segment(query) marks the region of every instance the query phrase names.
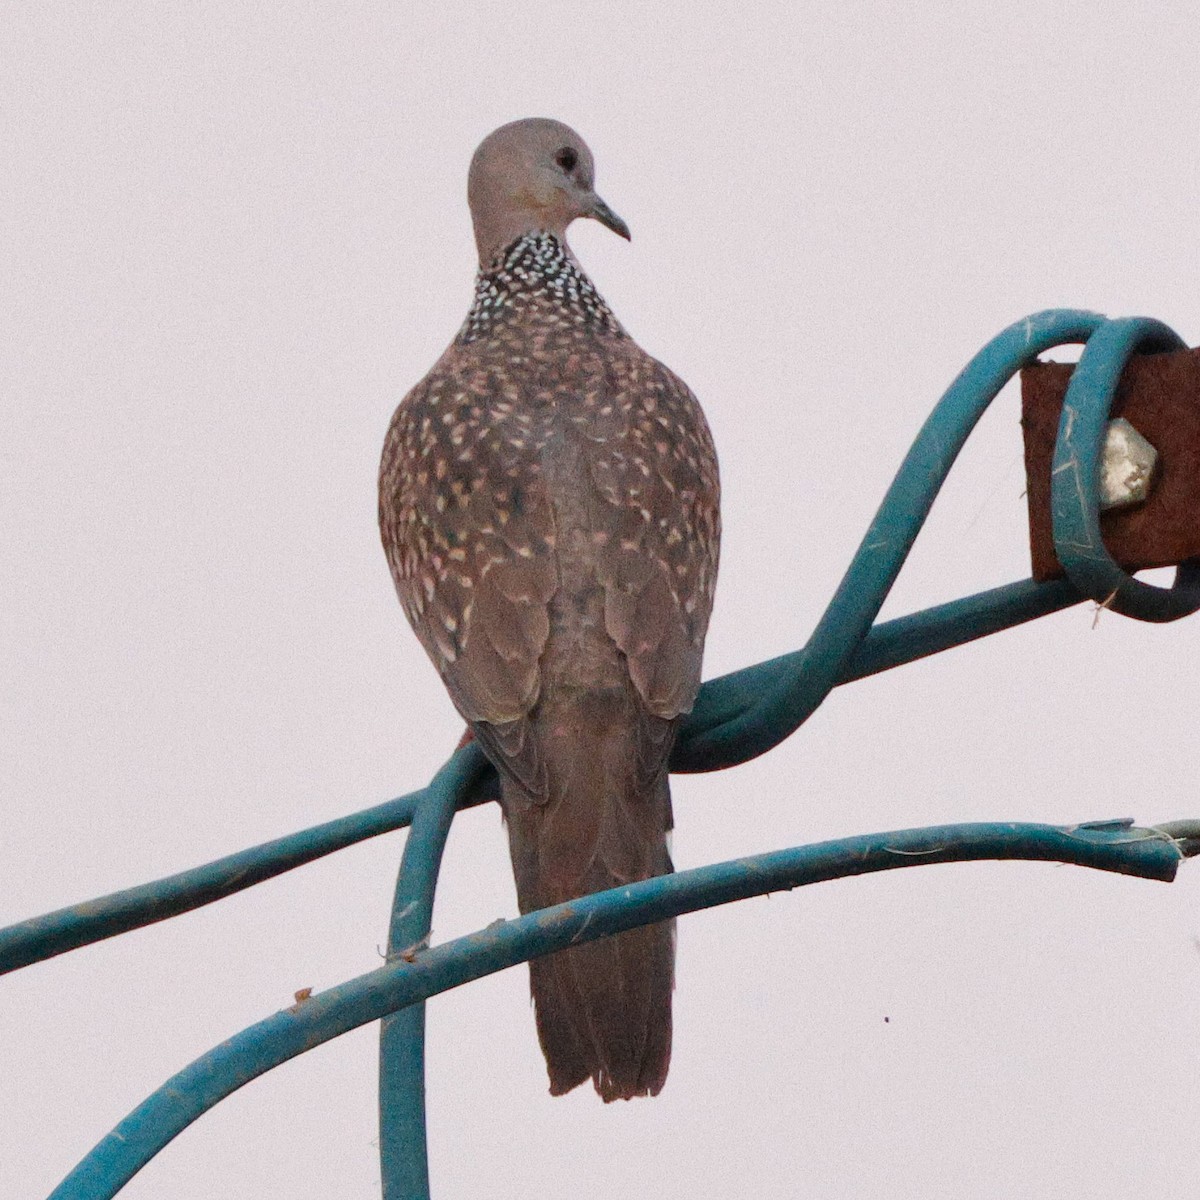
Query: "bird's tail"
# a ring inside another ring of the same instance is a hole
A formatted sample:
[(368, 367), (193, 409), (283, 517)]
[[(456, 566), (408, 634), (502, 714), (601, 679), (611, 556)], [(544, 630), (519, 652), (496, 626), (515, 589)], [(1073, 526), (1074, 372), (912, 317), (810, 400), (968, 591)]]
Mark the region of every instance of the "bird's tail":
[(671, 1052), (674, 921), (645, 926), (531, 961), (530, 974), (539, 1038), (547, 1064), (551, 1095), (562, 1095), (590, 1078), (604, 1102), (658, 1094), (666, 1080)]
[[(608, 727), (579, 723), (561, 743), (571, 749), (556, 763), (551, 737), (545, 767), (549, 782), (546, 795), (535, 795), (507, 775), (501, 781), (520, 910), (526, 912), (672, 871), (666, 837), (671, 824), (669, 787), (665, 759), (673, 732), (664, 721), (661, 729)], [(674, 921), (641, 927), (593, 941), (529, 962), (538, 1033), (549, 1073), (551, 1095), (564, 1094), (590, 1078), (604, 1101), (658, 1094), (664, 1084), (670, 1059), (672, 1028), (671, 1000), (674, 978)]]

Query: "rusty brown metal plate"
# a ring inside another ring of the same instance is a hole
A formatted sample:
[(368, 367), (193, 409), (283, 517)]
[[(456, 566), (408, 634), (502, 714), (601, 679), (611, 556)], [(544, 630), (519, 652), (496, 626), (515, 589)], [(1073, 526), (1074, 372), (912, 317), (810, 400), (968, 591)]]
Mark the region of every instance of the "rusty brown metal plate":
[[(1172, 565), (1200, 554), (1200, 348), (1181, 352), (1133, 357), (1122, 374), (1110, 418), (1124, 417), (1157, 449), (1159, 457), (1154, 486), (1148, 499), (1137, 507), (1101, 513), (1101, 533), (1110, 554), (1127, 570)], [(1040, 580), (1059, 577), (1063, 574), (1053, 548), (1050, 507), (1051, 465), (1061, 408), (1075, 364), (1038, 363), (1021, 371), (1022, 408), (1033, 577)]]

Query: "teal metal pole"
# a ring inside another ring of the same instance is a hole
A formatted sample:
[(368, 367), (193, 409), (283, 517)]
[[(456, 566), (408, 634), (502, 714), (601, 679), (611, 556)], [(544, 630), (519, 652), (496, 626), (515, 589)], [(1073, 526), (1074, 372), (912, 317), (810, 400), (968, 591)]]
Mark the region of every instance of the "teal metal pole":
[[(1090, 599), (1152, 622), (1176, 619), (1200, 608), (1200, 559), (1181, 565), (1172, 588), (1153, 588), (1130, 577), (1107, 555), (1098, 529), (1097, 473), (1105, 425), (1121, 370), (1135, 350), (1155, 352), (1183, 346), (1172, 330), (1147, 318), (1113, 322), (1087, 312), (1055, 309), (1015, 323), (986, 345), (955, 380), (922, 428), (827, 609), (804, 649), (708, 682), (680, 732), (672, 771), (714, 770), (741, 763), (774, 747), (808, 718), (832, 688)], [(1169, 880), (1181, 855), (1200, 852), (1200, 825), (1137, 831), (1128, 821), (1062, 828), (1012, 825), (952, 826), (843, 840), (689, 871), (588, 897), (427, 950), (438, 871), (451, 820), (458, 809), (494, 798), (496, 779), (477, 746), (457, 753), (427, 789), (174, 876), (0, 930), (0, 973), (203, 905), (345, 846), (411, 823), (393, 905), (387, 966), (270, 1018), (205, 1055), (152, 1096), (88, 1156), (53, 1195), (92, 1200), (112, 1195), (181, 1129), (230, 1092), (281, 1062), (369, 1020), (382, 1018), (380, 1079), (381, 1155), (386, 1200), (418, 1200), (428, 1196), (424, 1101), (424, 1000), (430, 995), (566, 945), (717, 904), (828, 878), (933, 862), (993, 858), (1046, 859)], [(1054, 345), (1087, 343), (1069, 388), (1055, 451), (1052, 505), (1055, 543), (1067, 580), (1015, 583), (876, 626), (874, 622), (952, 464), (975, 423), (1008, 379), (1024, 364)]]
[[(425, 1003), (421, 1001), (384, 1017), (381, 1023), (379, 1081), (380, 1158), (384, 1200), (427, 1200), (429, 1193), (425, 1107)], [(444, 849), (458, 805), (487, 762), (477, 745), (471, 744), (458, 751), (437, 775), (419, 803), (405, 846), (396, 887), (388, 939), (387, 962), (404, 961), (427, 946), (432, 926), (434, 895)]]
[(937, 863), (991, 859), (1061, 862), (1165, 881), (1172, 880), (1183, 855), (1179, 843), (1159, 830), (1134, 828), (1128, 820), (1068, 827), (1004, 823), (951, 825), (862, 836), (748, 857), (664, 876), (558, 905), (416, 953), (411, 963), (402, 958), (278, 1013), (228, 1039), (170, 1079), (106, 1136), (55, 1189), (49, 1200), (108, 1200), (179, 1133), (226, 1096), (278, 1065), (344, 1033), (447, 990), (535, 957), (626, 929), (726, 903), (837, 878)]

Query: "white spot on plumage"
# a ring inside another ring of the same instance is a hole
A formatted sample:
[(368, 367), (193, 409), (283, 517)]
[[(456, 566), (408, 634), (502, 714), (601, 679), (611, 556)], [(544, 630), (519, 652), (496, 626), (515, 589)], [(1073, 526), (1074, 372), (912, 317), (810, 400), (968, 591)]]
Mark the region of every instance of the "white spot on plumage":
[(542, 319), (552, 325), (562, 325), (564, 315), (572, 322), (620, 332), (620, 326), (592, 283), (568, 255), (562, 242), (550, 233), (530, 231), (498, 254), (490, 266), (477, 275), (474, 303), (458, 336), (459, 342), (469, 342), (485, 335), (510, 315), (537, 306), (547, 309)]

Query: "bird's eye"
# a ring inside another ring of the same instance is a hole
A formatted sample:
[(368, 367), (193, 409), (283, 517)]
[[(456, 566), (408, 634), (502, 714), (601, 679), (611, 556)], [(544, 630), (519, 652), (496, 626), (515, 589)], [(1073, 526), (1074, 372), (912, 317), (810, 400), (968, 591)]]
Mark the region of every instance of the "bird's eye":
[(555, 154), (555, 162), (566, 172), (572, 172), (577, 165), (578, 159), (577, 153), (572, 149), (568, 147), (560, 150)]

